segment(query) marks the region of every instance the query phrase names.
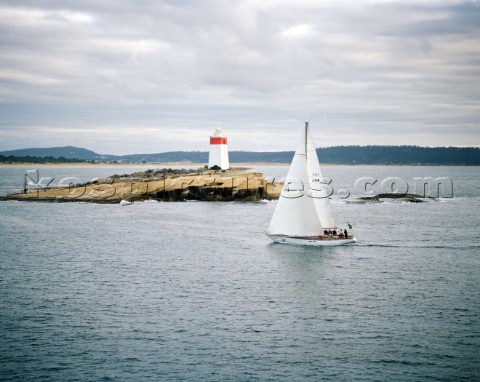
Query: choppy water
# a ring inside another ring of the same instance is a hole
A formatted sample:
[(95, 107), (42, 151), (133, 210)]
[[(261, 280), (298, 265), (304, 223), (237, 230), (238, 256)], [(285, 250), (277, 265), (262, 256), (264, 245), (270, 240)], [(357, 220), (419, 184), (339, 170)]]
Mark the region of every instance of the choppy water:
[[(334, 248), (295, 247), (271, 244), (264, 233), (277, 202), (255, 203), (209, 203), (205, 202), (137, 203), (127, 207), (113, 205), (0, 202), (0, 381), (319, 381), (477, 381), (480, 375), (480, 235), (478, 229), (480, 206), (478, 168), (456, 167), (326, 167), (326, 175), (338, 174), (333, 184), (351, 188), (352, 180), (362, 176), (387, 177), (444, 176), (453, 178), (455, 197), (417, 204), (402, 202), (357, 204), (355, 199), (333, 199), (333, 210), (339, 222), (353, 222), (359, 245)], [(14, 184), (12, 170), (0, 169), (0, 184)], [(286, 167), (262, 169), (269, 176), (284, 177)]]

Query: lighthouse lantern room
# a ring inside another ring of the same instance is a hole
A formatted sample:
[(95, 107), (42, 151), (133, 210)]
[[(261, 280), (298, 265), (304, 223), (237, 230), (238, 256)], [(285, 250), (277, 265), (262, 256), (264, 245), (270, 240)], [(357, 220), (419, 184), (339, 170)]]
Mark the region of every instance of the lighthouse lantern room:
[(211, 168), (215, 166), (219, 167), (223, 170), (229, 169), (229, 161), (228, 152), (227, 137), (223, 133), (221, 128), (216, 128), (215, 132), (210, 136), (210, 143), (209, 160), (208, 167)]

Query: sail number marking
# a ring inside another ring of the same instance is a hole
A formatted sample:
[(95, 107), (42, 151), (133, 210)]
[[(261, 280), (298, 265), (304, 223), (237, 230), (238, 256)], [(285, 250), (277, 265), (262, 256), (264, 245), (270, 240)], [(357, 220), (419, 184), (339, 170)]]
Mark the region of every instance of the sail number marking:
[(322, 177), (322, 174), (318, 173), (313, 173), (310, 182), (310, 189), (314, 192), (311, 196), (314, 198), (327, 198), (333, 195), (333, 189), (330, 185), (333, 179)]

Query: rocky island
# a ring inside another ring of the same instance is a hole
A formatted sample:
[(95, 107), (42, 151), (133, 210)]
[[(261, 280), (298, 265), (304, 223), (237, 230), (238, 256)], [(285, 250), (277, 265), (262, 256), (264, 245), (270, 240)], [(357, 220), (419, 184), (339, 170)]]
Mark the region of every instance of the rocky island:
[(25, 188), (23, 193), (12, 194), (1, 198), (3, 200), (70, 202), (117, 203), (123, 200), (134, 201), (143, 201), (147, 200), (168, 201), (196, 200), (209, 201), (255, 201), (265, 199), (278, 199), (283, 183), (275, 183), (264, 178), (263, 174), (247, 168), (234, 168), (227, 170), (217, 170), (201, 168), (194, 170), (174, 170), (170, 169), (152, 170), (122, 175), (115, 175), (105, 178), (100, 178), (90, 182), (48, 187), (38, 187), (33, 190)]
[(426, 201), (426, 200), (435, 201), (437, 200), (437, 198), (423, 195), (419, 195), (406, 193), (381, 193), (374, 196), (364, 197), (360, 197), (360, 202), (381, 202), (385, 199), (395, 200), (413, 203), (420, 203)]

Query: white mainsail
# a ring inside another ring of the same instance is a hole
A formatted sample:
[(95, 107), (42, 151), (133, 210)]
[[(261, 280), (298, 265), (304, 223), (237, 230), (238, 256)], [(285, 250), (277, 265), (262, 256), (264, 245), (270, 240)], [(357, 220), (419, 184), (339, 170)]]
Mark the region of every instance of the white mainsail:
[(307, 161), (309, 148), (308, 139), (308, 125), (307, 123), (301, 141), (296, 151), (293, 159), (281, 194), (269, 227), (267, 231), (267, 235), (281, 235), (301, 237), (322, 235), (323, 231), (312, 192), (317, 192), (311, 189), (310, 184), (309, 168)]
[(332, 229), (336, 227), (335, 221), (332, 214), (331, 210), (329, 197), (332, 191), (328, 184), (327, 180), (323, 176), (321, 171), (315, 146), (308, 129), (308, 124), (307, 122), (305, 128), (307, 136), (306, 150), (307, 154), (307, 169), (309, 177), (309, 182), (311, 190), (311, 196), (313, 199), (318, 217), (321, 223), (323, 229)]

